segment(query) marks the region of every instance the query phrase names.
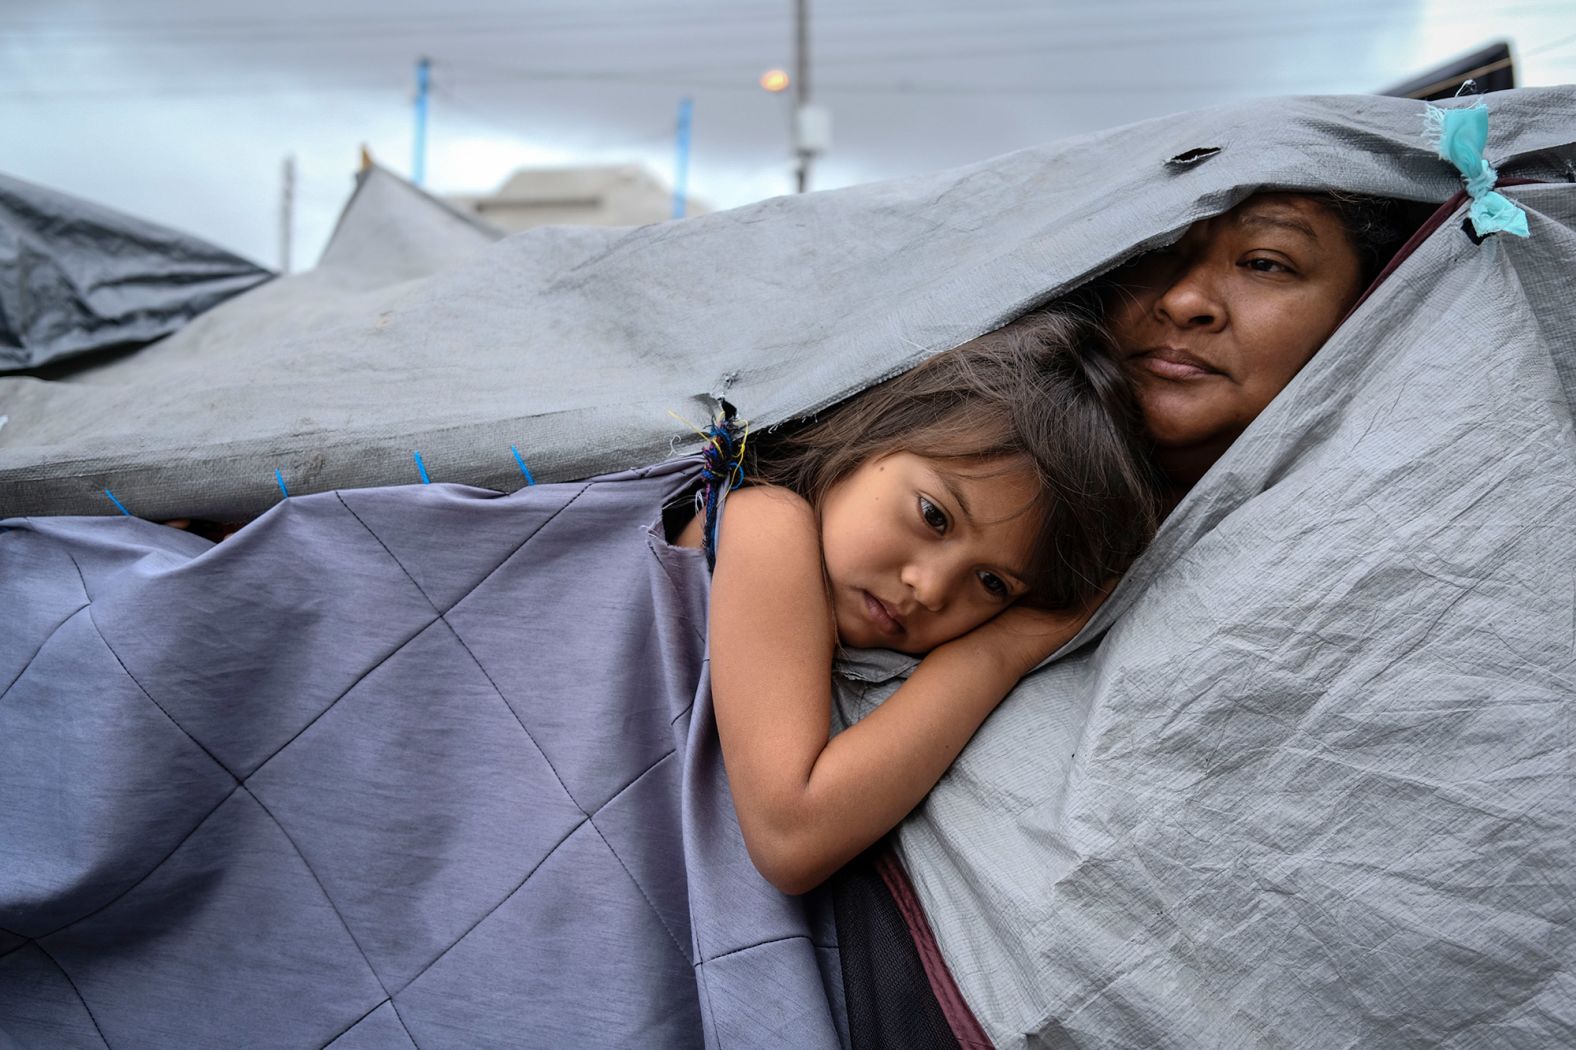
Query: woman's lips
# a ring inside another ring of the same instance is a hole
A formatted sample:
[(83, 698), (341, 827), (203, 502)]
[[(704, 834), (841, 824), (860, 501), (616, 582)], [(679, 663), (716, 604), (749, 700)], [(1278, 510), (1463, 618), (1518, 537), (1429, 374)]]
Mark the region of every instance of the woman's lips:
[(1148, 350), (1130, 359), (1132, 365), (1162, 378), (1174, 380), (1187, 380), (1221, 373), (1198, 357), (1186, 351), (1172, 347), (1161, 347)]
[(866, 591), (864, 595), (867, 613), (874, 624), (882, 633), (893, 636), (900, 635), (904, 629), (902, 623), (882, 601)]

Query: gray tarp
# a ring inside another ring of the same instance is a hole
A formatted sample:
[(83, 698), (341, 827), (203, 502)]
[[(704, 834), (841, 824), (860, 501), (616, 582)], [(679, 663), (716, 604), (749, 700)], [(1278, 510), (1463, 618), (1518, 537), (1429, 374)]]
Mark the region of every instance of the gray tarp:
[[(225, 518), (258, 513), (277, 500), (276, 468), (292, 492), (414, 481), (413, 450), (420, 450), (433, 478), (510, 489), (521, 482), (510, 445), (545, 479), (581, 477), (656, 460), (694, 435), (668, 411), (696, 419), (713, 410), (710, 394), (722, 392), (757, 424), (778, 422), (835, 400), (986, 330), (1262, 186), (1337, 188), (1443, 202), (1460, 181), (1421, 141), (1421, 102), (1377, 97), (1271, 100), (1164, 119), (1020, 152), (960, 170), (804, 197), (774, 199), (736, 210), (634, 229), (554, 228), (521, 232), (425, 279), (343, 293), (335, 286), (359, 267), (380, 275), (393, 248), (367, 238), (321, 271), (228, 303), (169, 340), (65, 384), (0, 378), (0, 513), (115, 513), (102, 491), (108, 486), (136, 515)], [(1576, 118), (1569, 90), (1528, 90), (1493, 95), (1490, 155), (1506, 175), (1564, 179)], [(1201, 146), (1220, 151), (1190, 164), (1169, 161)]]
[[(1476, 247), (1453, 217), (1381, 286), (1181, 505), (1085, 635), (1104, 638), (1025, 681), (901, 832), (901, 852), (960, 988), (998, 1047), (1548, 1047), (1576, 1045), (1576, 330), (1576, 185), (1512, 190), (1532, 218), (1530, 241), (1497, 236)], [(842, 700), (850, 718), (887, 691), (846, 689)]]
[[(1489, 155), (1504, 174), (1558, 183), (1506, 190), (1532, 212), (1533, 238), (1471, 244), (1452, 219), (1371, 299), (1183, 504), (1088, 634), (1104, 640), (1032, 679), (1007, 703), (901, 834), (902, 854), (965, 997), (1002, 1046), (1543, 1046), (1571, 1041), (1572, 757), (1572, 374), (1572, 224), (1576, 91), (1560, 88), (1493, 95)], [(809, 411), (1006, 320), (1263, 187), (1347, 190), (1442, 202), (1459, 180), (1422, 142), (1420, 103), (1357, 97), (1269, 101), (1153, 121), (924, 178), (781, 201), (634, 231), (550, 230), (517, 235), (434, 277), (333, 300), (312, 329), (287, 330), (284, 299), (247, 319), (248, 296), (221, 308), (248, 337), (223, 351), (229, 372), (183, 366), (168, 342), (68, 385), (0, 380), (0, 508), (112, 512), (99, 490), (111, 484), (139, 514), (245, 514), (275, 501), (274, 468), (310, 488), (410, 479), (417, 448), (436, 477), (513, 488), (515, 444), (543, 477), (574, 477), (659, 456), (686, 431), (665, 413), (701, 415), (721, 391), (759, 426)], [(895, 665), (872, 655), (848, 670), (879, 679)], [(850, 714), (882, 692), (843, 694)], [(1204, 146), (1220, 151), (1185, 164), (1171, 159)]]
[(141, 345), (180, 329), (196, 315), (269, 279), (270, 271), (198, 239), (71, 196), (0, 175), (0, 370), (31, 369), (94, 350)]

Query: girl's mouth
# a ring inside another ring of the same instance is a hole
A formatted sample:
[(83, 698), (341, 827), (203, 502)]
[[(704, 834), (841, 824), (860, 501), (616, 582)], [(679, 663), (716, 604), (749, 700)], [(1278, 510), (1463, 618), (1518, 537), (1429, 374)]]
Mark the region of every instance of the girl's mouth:
[(867, 614), (876, 627), (884, 634), (895, 636), (902, 634), (904, 629), (902, 623), (884, 603), (866, 590), (864, 594)]

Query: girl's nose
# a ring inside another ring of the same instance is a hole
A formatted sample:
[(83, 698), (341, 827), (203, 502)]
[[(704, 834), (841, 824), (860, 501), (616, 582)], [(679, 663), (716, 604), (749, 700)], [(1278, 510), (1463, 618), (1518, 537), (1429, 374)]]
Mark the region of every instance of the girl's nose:
[(1217, 277), (1206, 258), (1192, 259), (1176, 275), (1172, 282), (1156, 300), (1155, 311), (1159, 317), (1179, 329), (1217, 330), (1225, 324), (1226, 312)]
[(951, 585), (949, 581), (951, 574), (947, 566), (941, 563), (940, 559), (914, 559), (908, 563), (901, 574), (902, 581), (910, 590), (917, 604), (931, 613), (940, 612), (946, 605)]

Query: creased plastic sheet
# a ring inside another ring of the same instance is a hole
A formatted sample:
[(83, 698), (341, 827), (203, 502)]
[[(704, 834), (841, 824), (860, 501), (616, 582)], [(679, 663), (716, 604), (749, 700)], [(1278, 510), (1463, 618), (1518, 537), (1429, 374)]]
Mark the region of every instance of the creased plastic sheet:
[(0, 175), (0, 370), (33, 369), (93, 351), (145, 344), (180, 329), (195, 316), (270, 279), (270, 271), (197, 238), (68, 195)]
[[(260, 513), (279, 498), (276, 469), (292, 492), (414, 481), (413, 451), (420, 451), (433, 479), (512, 489), (523, 480), (510, 449), (515, 446), (542, 480), (576, 478), (658, 460), (695, 435), (669, 411), (699, 422), (723, 395), (759, 426), (774, 424), (826, 405), (987, 330), (1265, 186), (1335, 188), (1437, 202), (1459, 189), (1458, 175), (1421, 139), (1421, 102), (1351, 96), (1265, 100), (1170, 117), (1018, 152), (947, 173), (768, 201), (735, 210), (633, 229), (566, 227), (522, 231), (427, 276), (330, 297), (332, 283), (353, 280), (348, 258), (211, 311), (190, 331), (65, 384), (0, 379), (0, 513), (116, 513), (102, 491), (108, 487), (135, 515), (229, 519)], [(1563, 179), (1576, 131), (1576, 101), (1569, 89), (1528, 90), (1493, 95), (1490, 155), (1504, 176)], [(367, 237), (355, 259), (379, 274), (380, 238)], [(1219, 150), (1188, 166), (1167, 161), (1202, 146)], [(409, 251), (409, 238), (385, 245), (389, 256)], [(414, 212), (442, 207), (409, 201)]]
[[(1576, 187), (1550, 184), (1507, 191), (1529, 211), (1533, 237), (1472, 243), (1454, 216), (1398, 269), (1188, 496), (1083, 638), (1096, 640), (1026, 681), (991, 720), (900, 835), (901, 853), (962, 992), (999, 1047), (1550, 1047), (1576, 1044), (1576, 445), (1571, 406), (1576, 389)], [(842, 695), (846, 718), (856, 718), (891, 687), (848, 684)]]

